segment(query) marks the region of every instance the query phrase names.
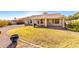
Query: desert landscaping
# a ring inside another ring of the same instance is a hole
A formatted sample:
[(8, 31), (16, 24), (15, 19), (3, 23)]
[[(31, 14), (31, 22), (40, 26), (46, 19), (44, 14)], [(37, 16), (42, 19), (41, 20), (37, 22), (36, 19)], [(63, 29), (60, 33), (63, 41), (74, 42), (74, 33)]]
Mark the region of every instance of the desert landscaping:
[[(20, 18), (16, 19), (18, 18), (14, 18), (14, 20), (0, 20), (0, 47), (3, 48), (79, 48), (79, 20), (78, 22), (79, 18), (79, 12), (78, 12), (71, 16), (66, 17), (62, 15), (58, 14), (47, 14), (45, 11), (44, 15), (37, 15), (33, 16), (35, 15), (28, 17)], [(13, 34), (14, 36), (14, 34), (19, 36), (17, 40), (14, 40), (14, 42), (13, 39), (11, 37)], [(13, 42), (11, 45), (11, 42), (12, 40)]]
[(24, 27), (13, 29), (8, 31), (7, 33), (9, 36), (13, 34), (18, 34), (19, 35), (21, 40), (23, 40), (27, 42), (30, 42), (34, 44), (38, 45), (42, 47), (49, 48), (61, 48), (59, 47), (64, 48), (68, 48), (69, 47), (70, 48), (79, 47), (79, 42), (78, 44), (79, 40), (78, 37), (79, 39), (79, 33), (77, 33), (65, 30), (49, 29), (50, 28), (34, 28), (31, 26), (26, 26), (28, 27)]

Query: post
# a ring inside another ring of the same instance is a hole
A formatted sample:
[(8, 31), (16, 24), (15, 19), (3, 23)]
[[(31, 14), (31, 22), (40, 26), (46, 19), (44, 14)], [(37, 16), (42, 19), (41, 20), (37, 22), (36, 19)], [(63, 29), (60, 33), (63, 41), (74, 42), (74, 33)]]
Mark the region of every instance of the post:
[(54, 25), (55, 23), (55, 17), (54, 19)]
[(47, 27), (47, 19), (45, 17), (45, 27)]
[(1, 30), (0, 33), (1, 35)]
[(62, 26), (64, 29), (65, 25), (65, 21), (63, 17), (63, 21)]

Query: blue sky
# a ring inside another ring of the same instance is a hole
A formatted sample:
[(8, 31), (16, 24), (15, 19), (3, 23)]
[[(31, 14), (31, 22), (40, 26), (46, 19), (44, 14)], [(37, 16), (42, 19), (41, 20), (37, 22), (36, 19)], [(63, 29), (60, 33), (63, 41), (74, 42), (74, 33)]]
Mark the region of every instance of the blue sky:
[[(14, 17), (18, 18), (25, 17), (33, 15), (38, 15), (43, 13), (45, 11), (0, 11), (0, 19), (8, 19), (9, 20), (14, 19)], [(52, 14), (59, 13), (66, 16), (72, 15), (77, 11), (48, 11), (49, 14)]]

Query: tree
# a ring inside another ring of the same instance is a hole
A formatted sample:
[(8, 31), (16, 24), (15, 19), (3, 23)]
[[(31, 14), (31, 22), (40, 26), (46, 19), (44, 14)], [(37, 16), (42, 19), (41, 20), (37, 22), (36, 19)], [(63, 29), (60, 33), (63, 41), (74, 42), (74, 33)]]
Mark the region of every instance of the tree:
[(76, 13), (71, 16), (66, 17), (66, 20), (70, 21), (71, 24), (72, 20), (74, 20), (75, 21), (79, 19), (79, 12), (78, 12)]

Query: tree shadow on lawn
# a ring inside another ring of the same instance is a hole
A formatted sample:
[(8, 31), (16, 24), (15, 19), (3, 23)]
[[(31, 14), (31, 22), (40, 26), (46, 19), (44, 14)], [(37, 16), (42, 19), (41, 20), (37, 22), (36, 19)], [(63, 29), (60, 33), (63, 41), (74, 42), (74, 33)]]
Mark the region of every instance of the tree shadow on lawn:
[(58, 26), (51, 26), (53, 27), (48, 27), (48, 29), (54, 29), (59, 30), (63, 30), (70, 31), (66, 28), (65, 28)]
[(59, 30), (63, 30), (70, 31), (66, 28), (64, 28), (60, 26), (50, 26), (46, 27), (42, 26), (38, 26), (33, 28), (43, 28), (54, 29)]
[(46, 27), (49, 29), (53, 29), (60, 30), (67, 31), (79, 33), (78, 31), (69, 30), (68, 28), (65, 28), (57, 26), (54, 26), (50, 27)]
[(18, 43), (12, 43), (8, 45), (7, 48), (16, 48), (17, 44)]

